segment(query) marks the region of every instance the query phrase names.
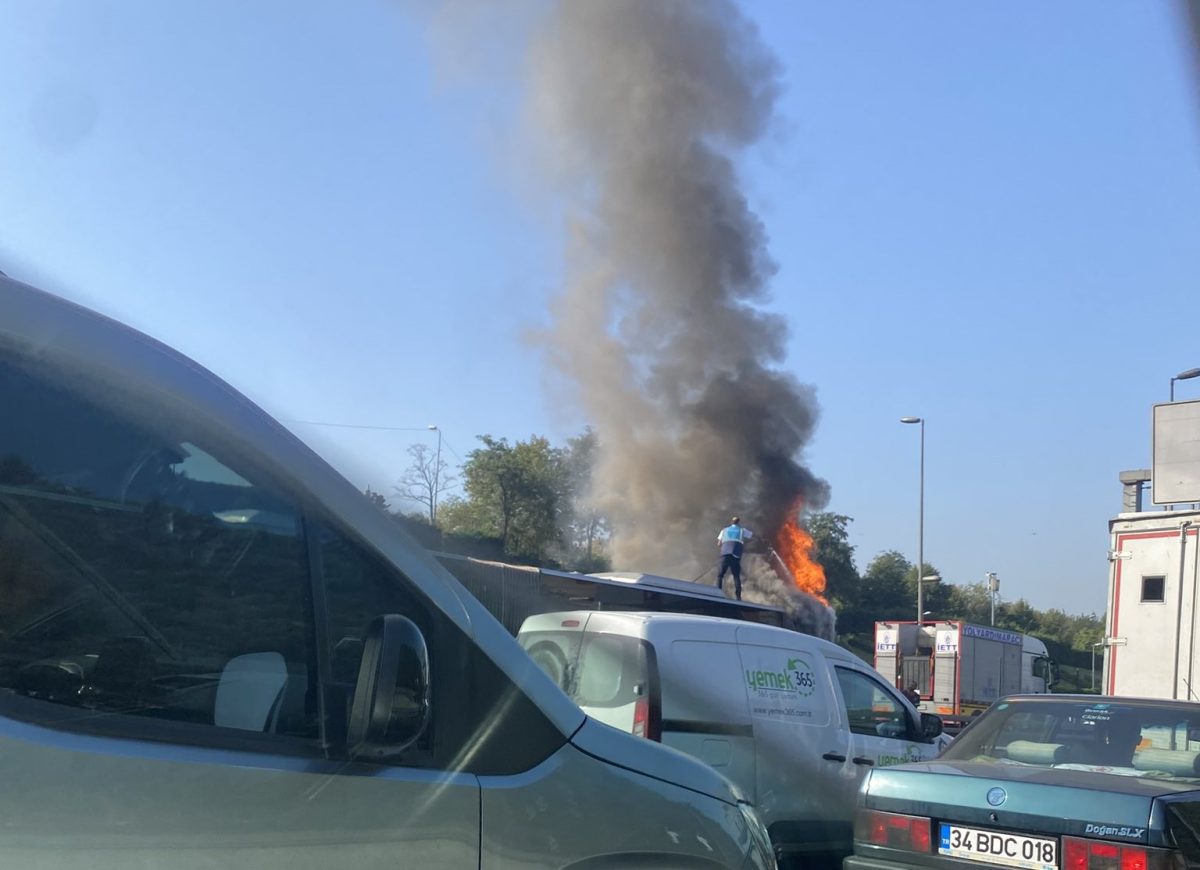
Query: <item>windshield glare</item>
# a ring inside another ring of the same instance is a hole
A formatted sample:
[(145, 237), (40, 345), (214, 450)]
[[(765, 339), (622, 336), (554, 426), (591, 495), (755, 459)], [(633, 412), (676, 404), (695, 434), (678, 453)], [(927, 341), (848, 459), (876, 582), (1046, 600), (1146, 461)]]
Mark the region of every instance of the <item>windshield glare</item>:
[(1193, 780), (1200, 778), (1200, 715), (1184, 706), (1125, 703), (1092, 703), (1081, 701), (1002, 703), (953, 742), (942, 757), (946, 759), (1093, 771), (1119, 775)]

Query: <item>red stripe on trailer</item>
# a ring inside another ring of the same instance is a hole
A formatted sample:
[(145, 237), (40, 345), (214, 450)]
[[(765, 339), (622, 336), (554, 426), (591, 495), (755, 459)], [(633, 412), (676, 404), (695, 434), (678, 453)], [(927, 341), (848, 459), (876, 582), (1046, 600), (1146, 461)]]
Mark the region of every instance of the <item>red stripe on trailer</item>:
[(955, 670), (956, 674), (954, 712), (956, 716), (961, 714), (961, 674), (962, 670), (961, 661), (961, 649), (963, 642), (963, 623), (960, 622), (956, 624), (956, 629), (958, 636), (955, 653)]

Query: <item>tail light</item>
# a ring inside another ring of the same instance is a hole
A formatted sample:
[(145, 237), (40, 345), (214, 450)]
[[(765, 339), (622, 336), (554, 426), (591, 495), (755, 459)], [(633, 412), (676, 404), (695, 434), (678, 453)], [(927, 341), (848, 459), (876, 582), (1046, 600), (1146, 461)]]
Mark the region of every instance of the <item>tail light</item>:
[(631, 731), (634, 735), (656, 741), (661, 741), (660, 730), (651, 714), (650, 698), (643, 696), (636, 700), (634, 708), (633, 723)]
[(1072, 837), (1062, 837), (1062, 870), (1167, 870), (1179, 866), (1177, 853), (1172, 850), (1152, 848), (1143, 846)]
[(634, 709), (634, 715), (632, 728), (632, 732), (635, 736), (646, 737), (647, 728), (649, 720), (649, 703), (647, 698), (643, 697), (637, 699)]
[(861, 811), (856, 815), (855, 828), (855, 839), (872, 844), (910, 851), (926, 853), (931, 852), (931, 818), (876, 811)]

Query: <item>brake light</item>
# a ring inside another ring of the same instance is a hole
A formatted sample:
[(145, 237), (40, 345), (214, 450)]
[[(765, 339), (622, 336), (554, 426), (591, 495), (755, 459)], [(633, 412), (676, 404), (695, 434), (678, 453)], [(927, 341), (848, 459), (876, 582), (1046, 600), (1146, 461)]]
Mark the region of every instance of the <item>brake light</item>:
[(637, 736), (656, 741), (661, 741), (661, 736), (659, 724), (653, 717), (649, 697), (642, 696), (637, 699), (634, 706), (633, 721), (631, 733)]
[(1064, 837), (1062, 841), (1063, 862), (1061, 870), (1168, 870), (1178, 864), (1172, 850), (1149, 848), (1142, 846), (1072, 837)]
[(1063, 837), (1063, 870), (1088, 870), (1088, 842), (1079, 839)]
[(1121, 857), (1121, 870), (1147, 870), (1148, 864), (1148, 859), (1147, 850), (1138, 848), (1123, 847)]
[(576, 619), (566, 619), (561, 622), (561, 627), (574, 628), (580, 626), (580, 620)]
[(860, 811), (856, 819), (856, 839), (878, 845), (911, 851), (927, 853), (931, 851), (932, 840), (931, 833), (931, 818), (876, 811)]
[(931, 849), (931, 825), (929, 819), (914, 818), (910, 825), (909, 830), (912, 850), (920, 852), (929, 852)]
[(648, 737), (649, 715), (650, 711), (648, 698), (643, 697), (637, 699), (634, 709), (634, 714), (632, 732), (635, 736), (644, 737)]

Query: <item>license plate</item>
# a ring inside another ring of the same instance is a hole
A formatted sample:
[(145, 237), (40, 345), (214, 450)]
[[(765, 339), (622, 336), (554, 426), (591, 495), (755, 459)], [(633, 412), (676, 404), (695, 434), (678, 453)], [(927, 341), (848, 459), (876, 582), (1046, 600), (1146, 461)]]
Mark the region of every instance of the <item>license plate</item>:
[(1034, 870), (1056, 870), (1058, 863), (1058, 840), (1053, 838), (1035, 837), (970, 828), (947, 824), (940, 824), (938, 854), (980, 862)]

